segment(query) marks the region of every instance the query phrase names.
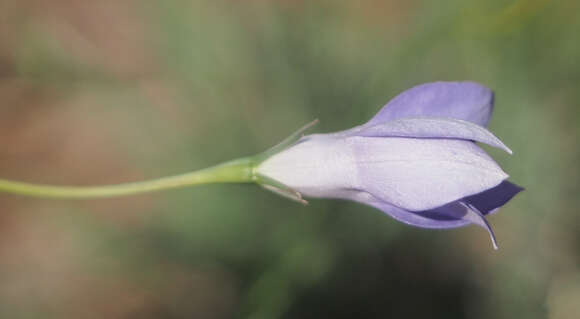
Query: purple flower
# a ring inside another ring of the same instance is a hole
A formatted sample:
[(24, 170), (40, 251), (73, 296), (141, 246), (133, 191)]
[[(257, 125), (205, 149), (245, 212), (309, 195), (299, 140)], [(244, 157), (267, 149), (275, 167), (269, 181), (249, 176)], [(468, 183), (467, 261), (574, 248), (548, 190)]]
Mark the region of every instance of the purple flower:
[(493, 245), (497, 248), (495, 237), (484, 216), (494, 212), (523, 189), (505, 180), (509, 177), (488, 154), (474, 143), (480, 142), (502, 149), (511, 154), (511, 150), (485, 128), (491, 116), (493, 105), (493, 93), (487, 88), (474, 82), (438, 82), (420, 85), (404, 92), (396, 97), (380, 110), (378, 114), (367, 123), (345, 131), (327, 134), (306, 135), (291, 146), (268, 158), (257, 167), (257, 174), (277, 183), (282, 187), (270, 187), (280, 192), (283, 187), (306, 196), (348, 199), (375, 207), (406, 224), (426, 228), (451, 228), (474, 224), (484, 227), (489, 232)]

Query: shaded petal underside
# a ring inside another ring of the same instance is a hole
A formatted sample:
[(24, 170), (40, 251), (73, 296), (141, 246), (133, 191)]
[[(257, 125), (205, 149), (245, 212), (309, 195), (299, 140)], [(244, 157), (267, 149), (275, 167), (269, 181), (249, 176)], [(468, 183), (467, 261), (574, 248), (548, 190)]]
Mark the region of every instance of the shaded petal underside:
[(466, 197), (458, 201), (453, 202), (434, 209), (417, 212), (412, 212), (378, 200), (372, 197), (368, 197), (365, 201), (360, 201), (381, 210), (397, 220), (409, 225), (424, 228), (441, 229), (461, 227), (470, 224), (475, 224), (482, 227), (487, 230), (490, 235), (494, 248), (497, 248), (495, 237), (491, 228), (485, 219), (484, 216), (495, 212), (523, 189), (516, 185), (505, 180), (499, 185), (482, 193)]
[(474, 207), (484, 215), (492, 214), (496, 212), (498, 208), (504, 205), (516, 195), (524, 189), (508, 181), (504, 181), (499, 185), (493, 188), (478, 194), (466, 197), (458, 201), (441, 206), (433, 209), (416, 212), (408, 211), (387, 203), (381, 202), (375, 198), (364, 202), (379, 209), (404, 223), (415, 226), (425, 228), (434, 228), (438, 229), (445, 228), (454, 228), (467, 225), (470, 221), (463, 219), (466, 210), (456, 204), (458, 202), (463, 202)]

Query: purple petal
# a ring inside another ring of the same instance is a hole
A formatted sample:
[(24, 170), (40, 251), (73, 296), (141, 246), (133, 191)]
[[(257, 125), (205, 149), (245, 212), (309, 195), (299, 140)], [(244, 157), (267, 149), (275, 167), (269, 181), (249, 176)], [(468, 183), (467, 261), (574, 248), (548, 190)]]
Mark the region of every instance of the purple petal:
[(471, 140), (481, 142), (504, 150), (510, 154), (513, 152), (506, 146), (495, 136), (485, 128), (467, 121), (448, 118), (449, 119), (439, 118), (406, 118), (404, 119), (399, 119), (372, 126), (366, 126), (359, 131), (353, 133), (359, 136), (376, 137), (403, 137), (426, 138), (445, 138)]
[[(396, 219), (406, 224), (418, 227), (439, 229), (460, 227), (470, 224), (475, 224), (485, 229), (489, 233), (494, 249), (498, 249), (497, 242), (493, 230), (485, 218), (484, 214), (496, 211), (501, 206), (523, 189), (509, 182), (505, 181), (497, 187), (477, 195), (473, 196), (430, 210), (418, 212), (407, 211), (396, 206), (380, 201), (373, 197), (366, 197), (350, 198), (370, 205), (379, 209)], [(472, 203), (476, 203), (479, 207), (483, 207), (486, 211), (481, 211)]]
[(412, 212), (376, 199), (368, 204), (380, 210), (401, 222), (416, 227), (434, 229), (443, 229), (460, 227), (469, 224), (469, 221), (461, 219), (465, 215), (465, 211), (463, 208), (459, 209), (458, 202), (453, 202), (442, 207), (426, 211), (418, 212)]
[(368, 122), (368, 125), (374, 125), (402, 118), (415, 117), (427, 117), (450, 118), (465, 120), (482, 126), (486, 126), (491, 116), (493, 105), (493, 92), (488, 88), (477, 83), (471, 82), (434, 82), (416, 86), (400, 94), (394, 98), (380, 110), (378, 114)]
[(346, 143), (352, 146), (356, 168), (356, 182), (357, 188), (368, 192), (380, 200), (411, 211), (422, 211), (432, 209), (487, 190), (498, 185), (508, 177), (494, 161), (480, 148), (472, 142), (450, 139), (379, 138), (357, 136), (346, 139)]
[(409, 225), (424, 228), (443, 229), (461, 227), (470, 224), (475, 224), (480, 226), (487, 230), (490, 235), (493, 245), (497, 250), (497, 245), (493, 231), (485, 219), (484, 216), (495, 212), (517, 194), (524, 189), (506, 180), (499, 185), (486, 191), (430, 210), (418, 212), (412, 212), (381, 201), (371, 196), (359, 196), (349, 198), (377, 208), (381, 210), (397, 220)]
[(495, 187), (481, 193), (464, 198), (463, 201), (475, 207), (485, 215), (494, 213), (497, 209), (505, 204), (521, 191), (525, 189), (508, 181), (503, 181), (502, 183)]
[(487, 230), (490, 236), (494, 249), (498, 248), (496, 239), (492, 229), (482, 213), (478, 211), (475, 207), (471, 206), (459, 201), (444, 205), (446, 206), (440, 208), (428, 211), (418, 213), (407, 211), (395, 206), (386, 203), (374, 202), (371, 205), (383, 211), (401, 222), (414, 226), (425, 228), (451, 228), (463, 226), (470, 224), (478, 225)]
[(469, 221), (463, 218), (465, 214), (465, 208), (457, 204), (462, 202), (472, 207), (483, 215), (491, 214), (497, 211), (500, 207), (504, 205), (516, 195), (524, 189), (508, 181), (504, 181), (495, 187), (478, 194), (466, 197), (458, 201), (444, 205), (440, 207), (425, 211), (417, 212), (412, 213), (430, 220), (425, 221), (421, 224), (412, 224), (416, 226), (428, 228), (451, 228), (460, 227), (469, 224)]
[(463, 219), (467, 213), (464, 205), (461, 204), (459, 200), (434, 209), (424, 211), (416, 212), (405, 210), (396, 206), (380, 201), (375, 198), (374, 201), (366, 203), (372, 206), (379, 209), (399, 221), (412, 226), (433, 229), (442, 229), (455, 228), (465, 226), (471, 223), (469, 220)]

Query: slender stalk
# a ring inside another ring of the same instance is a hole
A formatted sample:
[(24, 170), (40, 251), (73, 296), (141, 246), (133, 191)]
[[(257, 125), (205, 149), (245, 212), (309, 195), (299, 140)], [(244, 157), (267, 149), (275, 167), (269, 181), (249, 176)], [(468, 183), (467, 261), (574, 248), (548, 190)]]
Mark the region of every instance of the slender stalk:
[(204, 169), (179, 175), (171, 176), (147, 181), (118, 184), (113, 185), (91, 186), (63, 186), (36, 184), (13, 181), (0, 179), (0, 192), (4, 192), (21, 195), (45, 198), (62, 199), (81, 199), (114, 197), (138, 194), (162, 190), (178, 188), (202, 184), (217, 183), (246, 183), (255, 181), (254, 166), (254, 160), (251, 158), (242, 158)]

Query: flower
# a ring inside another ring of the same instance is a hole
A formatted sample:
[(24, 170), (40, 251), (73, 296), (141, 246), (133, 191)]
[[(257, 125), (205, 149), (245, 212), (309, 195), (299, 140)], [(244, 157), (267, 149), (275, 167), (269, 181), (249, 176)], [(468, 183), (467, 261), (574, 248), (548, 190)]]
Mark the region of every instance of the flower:
[(288, 147), (264, 160), (256, 169), (257, 174), (269, 182), (267, 187), (300, 200), (302, 196), (347, 199), (375, 207), (403, 223), (424, 228), (451, 228), (474, 224), (484, 227), (489, 233), (493, 246), (497, 249), (496, 239), (485, 217), (495, 212), (523, 189), (507, 180), (508, 176), (490, 156), (474, 142), (480, 142), (511, 152), (501, 141), (485, 128), (491, 116), (494, 98), (491, 90), (479, 84), (471, 82), (436, 82), (416, 86), (395, 97), (366, 124), (336, 133), (306, 135)]

